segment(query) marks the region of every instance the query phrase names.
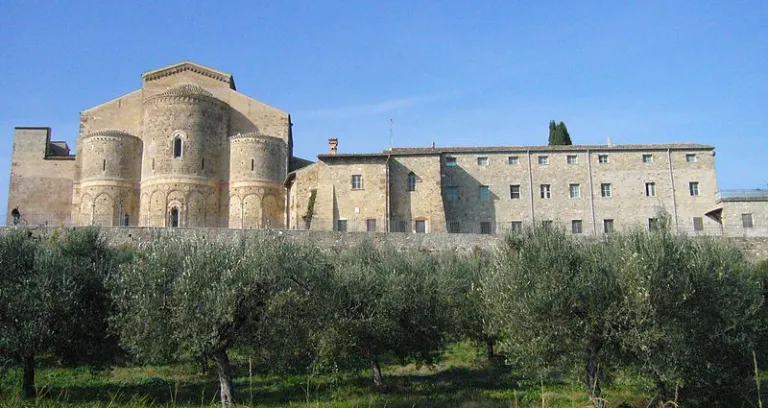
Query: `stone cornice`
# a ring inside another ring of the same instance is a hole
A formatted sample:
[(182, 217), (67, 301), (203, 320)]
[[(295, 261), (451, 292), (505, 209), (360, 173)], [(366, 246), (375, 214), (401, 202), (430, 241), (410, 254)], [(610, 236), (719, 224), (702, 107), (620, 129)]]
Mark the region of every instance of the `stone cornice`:
[(232, 75), (197, 64), (187, 61), (141, 74), (142, 78), (145, 82), (149, 82), (164, 78), (169, 76), (188, 71), (210, 78), (220, 81), (229, 85), (230, 89), (236, 90), (234, 79)]
[(260, 141), (285, 144), (285, 141), (281, 138), (266, 135), (256, 132), (249, 132), (245, 133), (240, 133), (233, 135), (229, 136), (231, 143), (237, 143), (246, 142), (250, 139)]
[(144, 101), (145, 104), (151, 101), (160, 100), (167, 100), (171, 99), (180, 100), (203, 100), (215, 102), (219, 104), (226, 104), (217, 98), (209, 91), (199, 86), (191, 84), (183, 84), (147, 98)]
[(115, 129), (106, 129), (94, 132), (93, 132), (83, 136), (79, 139), (84, 142), (86, 139), (105, 140), (110, 140), (117, 141), (123, 138), (134, 138), (140, 140), (138, 136), (133, 135), (124, 131)]

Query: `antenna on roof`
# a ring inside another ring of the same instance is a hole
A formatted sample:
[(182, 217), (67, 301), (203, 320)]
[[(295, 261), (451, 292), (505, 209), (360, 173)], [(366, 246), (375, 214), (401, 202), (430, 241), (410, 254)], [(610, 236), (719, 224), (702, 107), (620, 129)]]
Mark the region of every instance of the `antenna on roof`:
[(390, 150), (393, 149), (393, 141), (394, 143), (393, 134), (393, 128), (394, 120), (391, 118), (388, 119), (389, 124), (389, 128), (390, 146)]

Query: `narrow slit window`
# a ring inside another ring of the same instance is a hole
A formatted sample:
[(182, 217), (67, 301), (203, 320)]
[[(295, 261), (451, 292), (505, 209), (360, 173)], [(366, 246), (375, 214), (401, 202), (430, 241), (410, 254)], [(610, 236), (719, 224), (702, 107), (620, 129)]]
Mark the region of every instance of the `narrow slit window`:
[(252, 159), (251, 162), (251, 171), (254, 171), (255, 165), (255, 159)]
[(174, 139), (173, 146), (173, 157), (176, 158), (180, 158), (182, 155), (182, 142), (181, 138), (177, 137)]
[(155, 160), (153, 157), (151, 164), (151, 167), (153, 171), (155, 168)]
[(203, 157), (201, 160), (201, 170), (205, 170), (205, 160)]
[(106, 169), (106, 159), (103, 159), (102, 167), (102, 171), (105, 171)]

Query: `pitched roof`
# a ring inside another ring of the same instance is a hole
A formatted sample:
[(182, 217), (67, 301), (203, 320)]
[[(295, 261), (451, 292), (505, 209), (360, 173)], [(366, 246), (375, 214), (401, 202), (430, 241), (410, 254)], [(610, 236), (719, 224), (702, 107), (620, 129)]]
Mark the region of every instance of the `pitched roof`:
[(207, 67), (188, 61), (182, 62), (151, 71), (142, 74), (142, 79), (146, 82), (177, 74), (182, 72), (189, 71), (211, 78), (215, 79), (228, 84), (231, 89), (236, 90), (233, 75)]
[(637, 144), (615, 145), (580, 145), (558, 146), (494, 146), (460, 147), (394, 148), (385, 150), (381, 153), (357, 153), (335, 154), (318, 154), (319, 160), (358, 158), (385, 158), (389, 156), (425, 155), (439, 154), (484, 153), (529, 152), (586, 151), (648, 151), (671, 150), (713, 150), (715, 146), (699, 144), (681, 143), (677, 144)]
[(383, 151), (384, 154), (399, 155), (417, 155), (451, 153), (479, 153), (512, 152), (541, 151), (584, 151), (588, 150), (599, 151), (630, 151), (673, 150), (711, 150), (715, 147), (710, 145), (696, 144), (680, 143), (678, 144), (637, 144), (615, 145), (579, 145), (557, 146), (498, 146), (476, 147), (464, 147), (410, 148), (394, 148)]

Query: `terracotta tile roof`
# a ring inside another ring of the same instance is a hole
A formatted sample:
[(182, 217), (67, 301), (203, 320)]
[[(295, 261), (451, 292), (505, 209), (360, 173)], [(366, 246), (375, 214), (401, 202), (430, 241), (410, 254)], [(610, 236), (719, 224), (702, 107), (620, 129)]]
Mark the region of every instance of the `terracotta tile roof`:
[(571, 151), (641, 151), (676, 150), (713, 150), (715, 146), (699, 144), (680, 143), (676, 144), (637, 144), (615, 145), (582, 145), (560, 146), (496, 146), (458, 147), (394, 148), (385, 150), (381, 153), (319, 154), (317, 159), (324, 160), (355, 158), (385, 158), (390, 155), (394, 156), (407, 155), (420, 155), (462, 153), (495, 153), (514, 152)]
[(638, 144), (616, 145), (582, 145), (560, 146), (504, 146), (470, 147), (404, 148), (394, 148), (383, 152), (395, 155), (429, 154), (454, 153), (482, 153), (505, 152), (546, 151), (584, 151), (588, 150), (601, 151), (631, 151), (640, 150), (644, 151), (659, 150), (713, 150), (714, 146), (700, 144), (696, 144), (678, 143), (680, 144)]

